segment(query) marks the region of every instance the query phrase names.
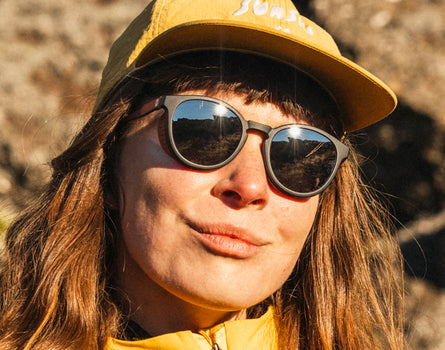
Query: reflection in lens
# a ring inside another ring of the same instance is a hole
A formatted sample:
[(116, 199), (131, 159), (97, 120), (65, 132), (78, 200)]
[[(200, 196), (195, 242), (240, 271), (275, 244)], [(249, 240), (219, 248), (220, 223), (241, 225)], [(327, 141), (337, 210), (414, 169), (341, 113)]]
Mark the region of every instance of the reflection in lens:
[(172, 124), (173, 142), (180, 154), (189, 161), (201, 165), (215, 165), (226, 160), (233, 154), (237, 147), (241, 138), (242, 132), (242, 125), (240, 120), (233, 112), (222, 105), (214, 102), (201, 100), (191, 100), (181, 103), (176, 109), (173, 117)]
[(323, 186), (327, 181), (332, 173), (336, 163), (337, 154), (335, 145), (327, 138), (315, 131), (310, 130), (297, 127), (300, 132), (297, 132), (291, 128), (284, 129), (278, 132), (273, 138), (270, 151), (271, 165), (275, 175), (281, 184), (290, 189), (296, 192), (306, 193), (314, 191)]

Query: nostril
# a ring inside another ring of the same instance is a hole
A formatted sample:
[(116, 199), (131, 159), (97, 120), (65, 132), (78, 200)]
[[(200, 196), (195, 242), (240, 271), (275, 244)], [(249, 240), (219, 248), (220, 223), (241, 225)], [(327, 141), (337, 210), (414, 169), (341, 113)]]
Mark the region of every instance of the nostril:
[[(223, 196), (227, 199), (229, 199), (235, 202), (238, 202), (242, 200), (242, 198), (240, 194), (235, 191), (229, 190), (223, 192)], [(261, 205), (265, 203), (266, 202), (262, 199), (257, 199), (247, 203), (245, 204)]]
[(236, 200), (240, 200), (241, 198), (241, 197), (237, 192), (229, 190), (225, 191), (224, 190), (223, 195), (227, 198), (231, 198)]
[(266, 202), (262, 199), (258, 199), (256, 200), (255, 200), (249, 203), (250, 204), (257, 205), (261, 205), (265, 203)]

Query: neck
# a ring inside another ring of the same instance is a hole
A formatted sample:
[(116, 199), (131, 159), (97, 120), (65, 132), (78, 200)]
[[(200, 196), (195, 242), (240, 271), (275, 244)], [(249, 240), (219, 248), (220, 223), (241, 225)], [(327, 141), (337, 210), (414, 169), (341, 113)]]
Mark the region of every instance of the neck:
[(125, 293), (129, 301), (129, 317), (136, 322), (146, 331), (152, 336), (187, 330), (195, 331), (212, 327), (217, 324), (226, 321), (246, 318), (246, 310), (232, 311), (217, 310), (200, 306), (186, 301), (172, 294), (160, 286), (144, 273), (136, 263), (127, 257), (125, 263), (125, 273), (120, 274), (118, 283)]

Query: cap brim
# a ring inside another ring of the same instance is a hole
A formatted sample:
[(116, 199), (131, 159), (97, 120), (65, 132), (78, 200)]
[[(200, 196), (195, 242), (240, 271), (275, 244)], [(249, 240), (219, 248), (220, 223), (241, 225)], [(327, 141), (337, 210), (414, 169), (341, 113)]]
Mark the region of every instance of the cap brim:
[(249, 27), (239, 23), (232, 23), (222, 22), (191, 23), (175, 27), (161, 34), (148, 44), (135, 61), (136, 67), (143, 66), (160, 57), (196, 50), (213, 49), (236, 50), (266, 56), (293, 66), (316, 79), (335, 99), (341, 112), (344, 125), (346, 131), (352, 131), (363, 128), (384, 118), (392, 112), (397, 104), (396, 96), (389, 87), (376, 77), (347, 58), (314, 46), (307, 42), (277, 31), (273, 33), (269, 30), (256, 27)]

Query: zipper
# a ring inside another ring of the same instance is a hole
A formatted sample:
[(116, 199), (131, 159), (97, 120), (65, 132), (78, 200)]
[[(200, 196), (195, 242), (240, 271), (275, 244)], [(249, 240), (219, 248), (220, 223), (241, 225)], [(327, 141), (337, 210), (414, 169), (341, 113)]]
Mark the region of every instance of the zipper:
[(197, 332), (200, 334), (206, 339), (211, 346), (211, 350), (221, 350), (221, 349), (217, 343), (204, 331), (200, 330), (202, 331)]

